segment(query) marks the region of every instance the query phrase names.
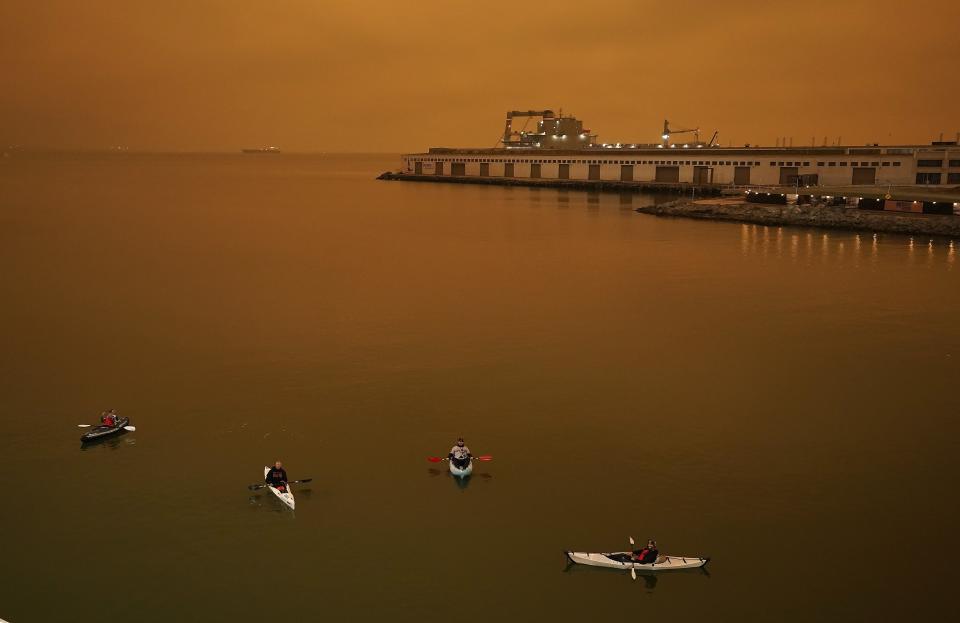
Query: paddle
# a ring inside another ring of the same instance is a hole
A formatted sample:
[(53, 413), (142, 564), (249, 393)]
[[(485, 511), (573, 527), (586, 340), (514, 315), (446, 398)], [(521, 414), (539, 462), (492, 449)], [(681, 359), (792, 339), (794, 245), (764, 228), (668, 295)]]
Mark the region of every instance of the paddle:
[[(427, 457), (428, 462), (438, 463), (444, 461), (449, 460), (449, 457)], [(490, 461), (493, 459), (492, 455), (482, 455), (480, 456), (473, 456), (472, 459), (482, 461)]]
[[(131, 432), (136, 431), (136, 427), (131, 425), (128, 425), (123, 427), (124, 430), (131, 431)], [(96, 425), (85, 424), (81, 424), (77, 426), (83, 428), (85, 428), (94, 426)], [(99, 426), (101, 425), (97, 425), (95, 426)]]
[[(301, 479), (287, 482), (288, 485), (304, 483), (312, 482), (313, 478), (304, 478), (306, 479)], [(260, 489), (265, 488), (272, 485), (264, 484), (253, 484), (248, 486), (248, 489), (252, 490), (256, 490)]]
[[(629, 537), (630, 551), (632, 557), (633, 550), (635, 545), (635, 542), (632, 536)], [(632, 580), (636, 580), (637, 576), (635, 568), (635, 562), (631, 568), (631, 576)]]

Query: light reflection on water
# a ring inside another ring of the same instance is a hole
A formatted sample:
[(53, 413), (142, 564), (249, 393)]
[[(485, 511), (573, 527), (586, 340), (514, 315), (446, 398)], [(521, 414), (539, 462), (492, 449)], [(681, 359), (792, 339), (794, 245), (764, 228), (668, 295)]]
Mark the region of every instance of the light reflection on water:
[[(956, 258), (956, 242), (949, 239), (927, 239), (922, 242), (915, 237), (890, 234), (866, 234), (838, 231), (821, 231), (748, 224), (741, 224), (739, 228), (740, 236), (739, 248), (743, 257), (758, 257), (764, 260), (774, 257), (778, 259), (784, 258), (784, 238), (788, 238), (788, 259), (793, 263), (810, 263), (817, 259), (821, 265), (835, 264), (841, 267), (849, 263), (855, 269), (861, 268), (861, 260), (867, 259), (875, 267), (884, 253), (905, 258), (911, 266), (919, 262), (925, 267), (951, 270)], [(870, 246), (864, 246), (863, 235), (870, 235)]]

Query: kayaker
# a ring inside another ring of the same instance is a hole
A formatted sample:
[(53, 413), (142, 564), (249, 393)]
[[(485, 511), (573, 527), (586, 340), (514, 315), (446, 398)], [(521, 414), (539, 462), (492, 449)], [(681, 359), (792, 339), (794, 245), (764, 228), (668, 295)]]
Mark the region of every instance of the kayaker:
[(111, 410), (103, 412), (101, 416), (101, 423), (106, 426), (113, 427), (116, 423), (117, 417), (113, 408)]
[(276, 461), (274, 466), (267, 474), (265, 478), (265, 482), (280, 491), (286, 491), (286, 486), (288, 481), (287, 474), (280, 461)]
[(464, 439), (460, 436), (447, 457), (458, 466), (465, 466), (468, 459), (472, 458), (472, 455), (469, 449), (465, 444)]
[(633, 560), (638, 563), (643, 564), (650, 564), (656, 562), (659, 554), (655, 539), (649, 539), (646, 546), (642, 549), (633, 551)]

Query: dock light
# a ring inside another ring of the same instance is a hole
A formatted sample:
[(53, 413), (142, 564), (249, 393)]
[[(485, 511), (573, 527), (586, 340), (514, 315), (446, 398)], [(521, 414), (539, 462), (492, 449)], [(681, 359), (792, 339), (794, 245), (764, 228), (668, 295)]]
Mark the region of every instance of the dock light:
[(663, 134), (661, 138), (666, 141), (667, 140), (669, 139), (669, 135), (667, 134)]
[(657, 145), (657, 148), (663, 148), (663, 145)]

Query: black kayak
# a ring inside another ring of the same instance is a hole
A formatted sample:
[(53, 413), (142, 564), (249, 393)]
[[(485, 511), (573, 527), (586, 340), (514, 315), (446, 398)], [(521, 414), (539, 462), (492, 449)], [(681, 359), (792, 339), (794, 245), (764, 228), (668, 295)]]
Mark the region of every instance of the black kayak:
[(120, 417), (114, 426), (110, 426), (102, 425), (92, 428), (81, 437), (81, 442), (89, 442), (97, 440), (116, 434), (125, 432), (123, 428), (129, 424), (129, 418), (125, 417)]

